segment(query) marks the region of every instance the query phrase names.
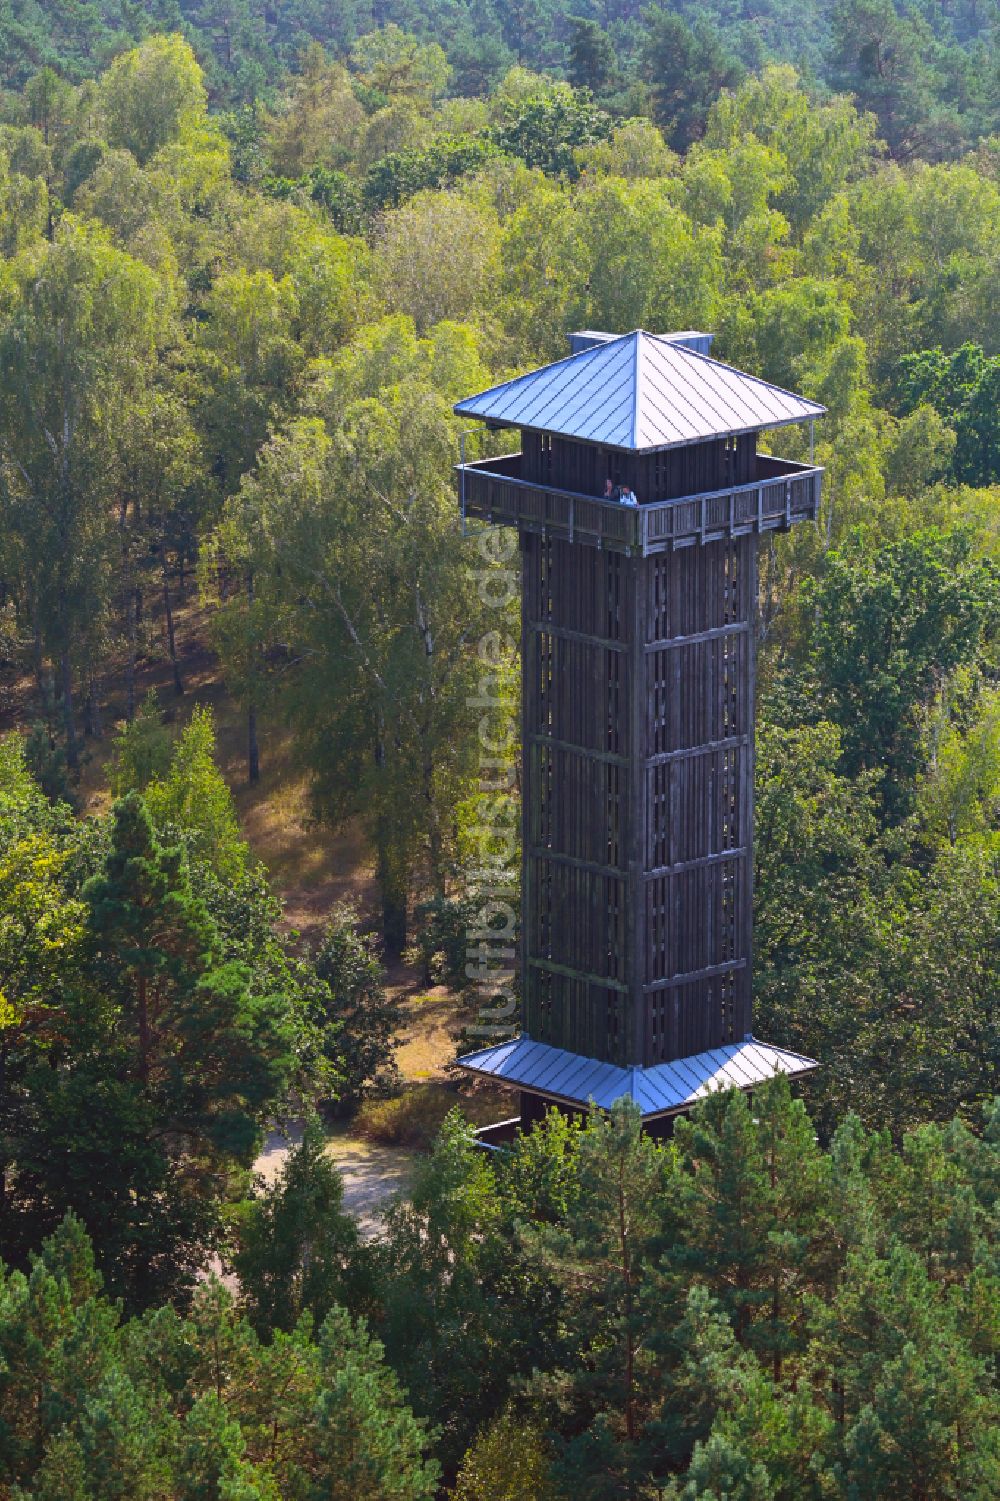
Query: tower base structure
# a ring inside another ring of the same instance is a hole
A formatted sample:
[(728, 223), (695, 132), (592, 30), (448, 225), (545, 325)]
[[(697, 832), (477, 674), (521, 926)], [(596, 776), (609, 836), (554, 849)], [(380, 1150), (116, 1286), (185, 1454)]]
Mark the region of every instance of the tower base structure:
[(460, 1057), (457, 1066), (467, 1073), (521, 1090), (521, 1125), (526, 1127), (541, 1119), (549, 1106), (581, 1114), (593, 1107), (607, 1111), (623, 1097), (632, 1101), (640, 1112), (644, 1128), (657, 1130), (714, 1092), (735, 1088), (750, 1092), (778, 1073), (797, 1078), (820, 1067), (809, 1057), (762, 1042), (749, 1035), (740, 1042), (649, 1067), (619, 1065), (582, 1056), (523, 1036)]

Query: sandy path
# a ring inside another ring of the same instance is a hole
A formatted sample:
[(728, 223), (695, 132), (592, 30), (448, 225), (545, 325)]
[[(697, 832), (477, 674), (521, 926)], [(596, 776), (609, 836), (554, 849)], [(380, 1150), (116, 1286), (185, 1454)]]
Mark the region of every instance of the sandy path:
[[(340, 1171), (344, 1186), (344, 1209), (356, 1219), (363, 1238), (371, 1238), (378, 1233), (385, 1210), (394, 1199), (408, 1190), (419, 1153), (399, 1147), (383, 1147), (353, 1133), (349, 1123), (335, 1123), (329, 1136), (327, 1152)], [(287, 1134), (276, 1130), (268, 1133), (263, 1150), (255, 1165), (255, 1169), (269, 1186), (277, 1179), (290, 1150), (302, 1138), (299, 1127), (290, 1127)]]

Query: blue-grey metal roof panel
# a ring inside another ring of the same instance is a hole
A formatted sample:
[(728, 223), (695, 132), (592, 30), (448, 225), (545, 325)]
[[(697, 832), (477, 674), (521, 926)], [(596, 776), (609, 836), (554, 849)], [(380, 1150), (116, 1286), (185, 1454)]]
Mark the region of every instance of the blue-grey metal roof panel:
[(464, 1056), (457, 1061), (459, 1067), (515, 1087), (520, 1087), (583, 1107), (591, 1103), (608, 1110), (621, 1097), (632, 1098), (645, 1118), (683, 1110), (714, 1091), (734, 1087), (748, 1090), (780, 1071), (793, 1077), (819, 1067), (815, 1060), (747, 1037), (744, 1041), (648, 1068), (625, 1067), (578, 1055), (523, 1036)]
[(637, 331), (599, 344), (459, 402), (455, 413), (497, 424), (538, 430), (618, 449), (652, 451), (811, 419), (824, 414), (825, 407), (676, 343), (671, 338)]

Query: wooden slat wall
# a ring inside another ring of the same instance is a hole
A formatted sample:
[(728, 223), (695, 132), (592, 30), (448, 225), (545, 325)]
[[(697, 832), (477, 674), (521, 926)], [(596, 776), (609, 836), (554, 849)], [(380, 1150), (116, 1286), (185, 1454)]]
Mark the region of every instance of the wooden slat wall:
[(626, 556), (524, 533), (522, 540), (524, 643), (523, 677), (525, 838), (524, 973), (525, 1021), (531, 1036), (589, 1055), (623, 1062), (630, 1049), (627, 974), (629, 955), (626, 926), (629, 908), (624, 834), (628, 821), (628, 789), (624, 766), (628, 752), (631, 661), (630, 623), (636, 576)]
[(650, 454), (629, 453), (526, 430), (522, 431), (522, 478), (532, 483), (549, 485), (584, 495), (602, 496), (607, 478), (617, 485), (628, 482), (642, 504), (711, 491), (751, 482), (756, 476), (756, 434), (705, 442)]
[(757, 591), (756, 538), (748, 536), (650, 557), (640, 565), (650, 604), (644, 679), (636, 684), (647, 705), (647, 761), (643, 1063), (649, 1065), (743, 1038), (750, 1026), (755, 615)]
[(524, 603), (523, 670), (525, 838), (524, 987), (526, 1027), (532, 1037), (593, 1057), (650, 1065), (738, 1039), (749, 1030), (753, 781), (754, 614), (756, 606), (756, 538), (749, 536), (640, 559), (526, 533), (522, 538)]

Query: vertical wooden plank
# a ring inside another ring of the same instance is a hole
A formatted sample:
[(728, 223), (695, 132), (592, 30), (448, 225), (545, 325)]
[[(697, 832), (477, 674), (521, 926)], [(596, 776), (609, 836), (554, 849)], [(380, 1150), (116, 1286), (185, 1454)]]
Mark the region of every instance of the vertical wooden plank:
[(756, 670), (759, 609), (758, 544), (756, 535), (745, 538), (747, 556), (745, 560), (748, 630), (745, 637), (746, 667), (746, 702), (744, 708), (744, 725), (749, 737), (743, 767), (744, 782), (740, 801), (745, 823), (742, 843), (746, 853), (743, 858), (743, 878), (739, 885), (738, 899), (742, 905), (741, 948), (746, 961), (745, 976), (740, 987), (742, 992), (740, 1014), (734, 1020), (739, 1039), (751, 1030), (751, 1000), (753, 945), (753, 920), (754, 834), (753, 821), (755, 765)]
[(645, 646), (648, 639), (650, 562), (643, 557), (633, 557), (628, 564), (632, 611), (628, 662), (631, 681), (631, 698), (628, 793), (630, 802), (626, 928), (629, 962), (627, 968), (630, 1001), (628, 1062), (642, 1065), (645, 1061), (645, 1024), (646, 884), (645, 880), (647, 837), (646, 804), (647, 761), (651, 730)]
[(522, 844), (521, 901), (521, 921), (519, 966), (522, 1000), (522, 1027), (528, 1035), (538, 1020), (532, 989), (534, 976), (529, 969), (528, 960), (533, 948), (532, 861), (529, 854), (531, 825), (535, 804), (535, 774), (531, 735), (537, 727), (537, 699), (539, 668), (537, 660), (538, 636), (531, 628), (537, 609), (538, 579), (538, 562), (534, 538), (523, 532), (519, 534), (521, 572), (521, 717), (521, 836)]

